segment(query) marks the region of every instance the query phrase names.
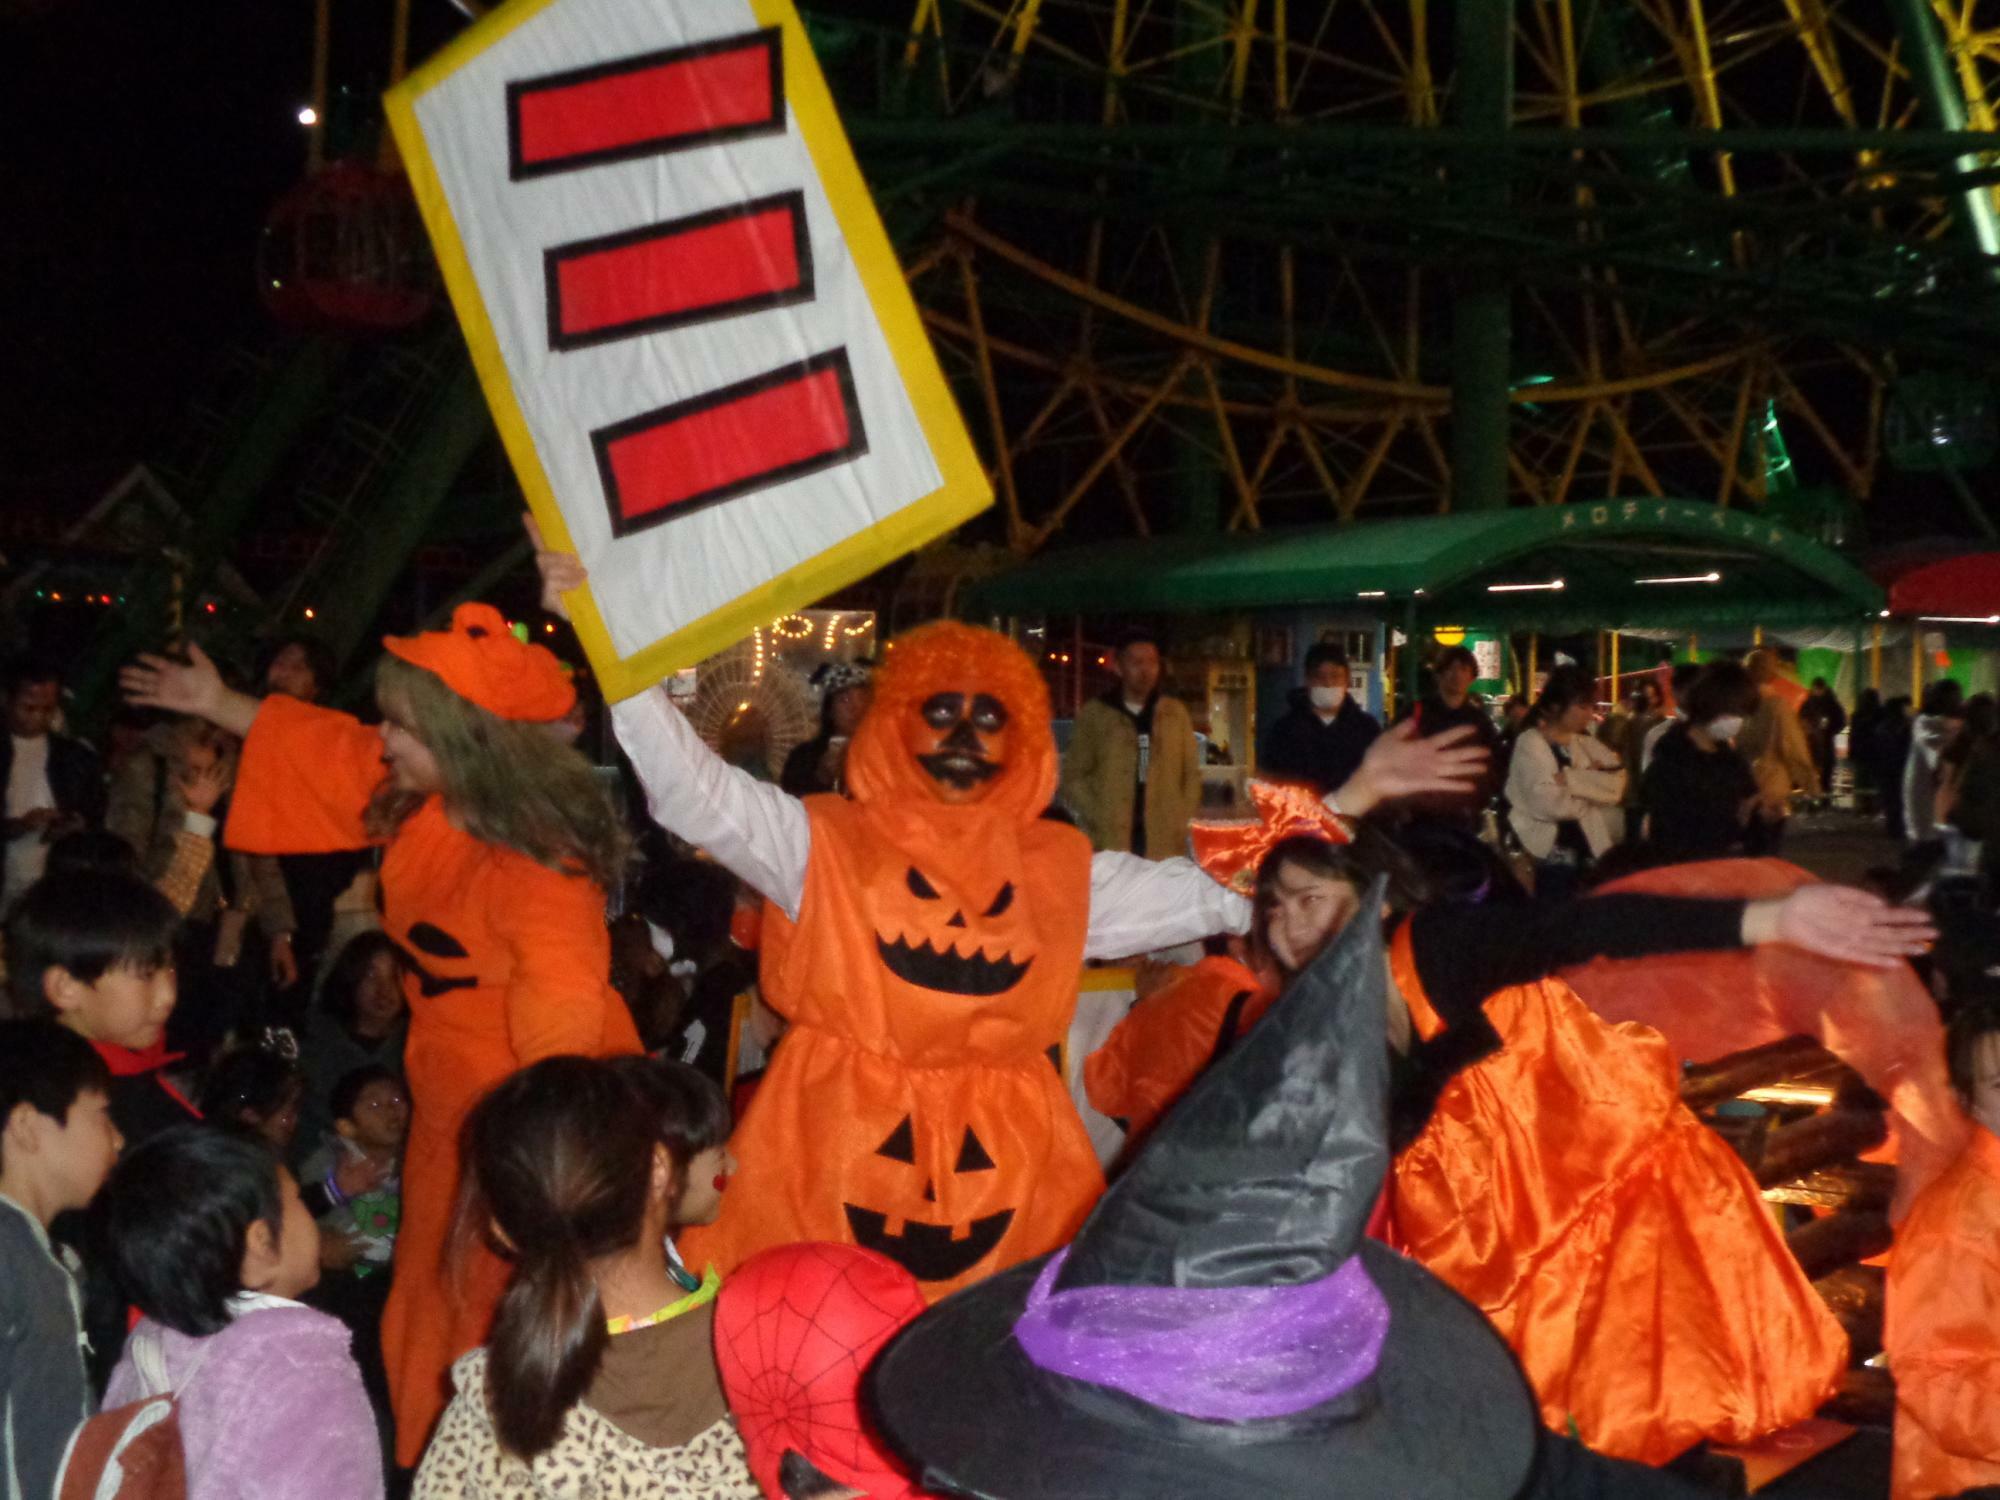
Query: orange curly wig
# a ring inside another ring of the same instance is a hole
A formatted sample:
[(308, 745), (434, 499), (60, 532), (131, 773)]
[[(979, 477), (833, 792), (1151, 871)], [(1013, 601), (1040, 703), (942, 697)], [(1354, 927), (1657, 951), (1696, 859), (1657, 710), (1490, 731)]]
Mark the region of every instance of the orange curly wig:
[(876, 675), (873, 702), (857, 731), (848, 758), (849, 786), (860, 803), (896, 798), (935, 797), (930, 780), (908, 757), (896, 728), (901, 716), (918, 712), (923, 701), (946, 690), (991, 694), (1007, 708), (1011, 730), (1008, 761), (988, 795), (973, 806), (1003, 810), (1024, 821), (1039, 816), (1054, 796), (1059, 772), (1048, 689), (1032, 658), (998, 631), (941, 620), (915, 628), (889, 643), (886, 662)]

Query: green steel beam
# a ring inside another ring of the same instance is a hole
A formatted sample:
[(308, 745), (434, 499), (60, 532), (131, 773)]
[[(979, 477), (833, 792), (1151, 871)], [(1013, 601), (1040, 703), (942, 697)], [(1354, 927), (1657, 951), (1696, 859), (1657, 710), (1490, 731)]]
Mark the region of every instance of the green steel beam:
[[(1511, 285), (1503, 267), (1490, 265), (1464, 268), (1455, 279), (1451, 321), (1451, 506), (1456, 512), (1507, 507), (1512, 330)], [(1468, 154), (1454, 163), (1452, 194), (1459, 213), (1475, 224), (1507, 213), (1510, 194), (1507, 173), (1495, 170), (1496, 156), (1512, 129), (1514, 82), (1514, 0), (1461, 1), (1454, 9), (1457, 67), (1451, 105), (1458, 128), (1485, 140), (1487, 149)]]
[(402, 465), (390, 474), (366, 507), (347, 524), (341, 552), (324, 574), (336, 583), (322, 611), (321, 635), (343, 662), (364, 643), (378, 614), (468, 460), (493, 431), (473, 367), (467, 361), (445, 379)]
[[(1913, 86), (1935, 131), (1965, 134), (1968, 117), (1963, 93), (1952, 75), (1944, 40), (1928, 0), (1891, 0), (1896, 24), (1909, 63)], [(1960, 200), (1965, 213), (1962, 225), (1982, 254), (2000, 257), (2000, 220), (1990, 192), (1980, 189), (1966, 192)], [(1969, 156), (1960, 160), (1961, 168), (1969, 164)], [(1994, 149), (1990, 136), (1985, 151)]]

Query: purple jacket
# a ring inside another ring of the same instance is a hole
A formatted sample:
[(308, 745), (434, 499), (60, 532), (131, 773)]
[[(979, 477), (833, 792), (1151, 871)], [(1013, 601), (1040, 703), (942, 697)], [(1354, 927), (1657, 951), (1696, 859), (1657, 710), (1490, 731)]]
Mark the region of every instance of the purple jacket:
[(151, 1395), (134, 1364), (133, 1344), (148, 1337), (161, 1343), (168, 1378), (179, 1395), (179, 1417), (186, 1462), (189, 1500), (383, 1500), (383, 1463), (376, 1426), (349, 1344), (349, 1331), (334, 1318), (303, 1306), (272, 1301), (270, 1305), (242, 1313), (222, 1332), (198, 1340), (144, 1319), (137, 1325), (111, 1378), (102, 1407), (106, 1410)]

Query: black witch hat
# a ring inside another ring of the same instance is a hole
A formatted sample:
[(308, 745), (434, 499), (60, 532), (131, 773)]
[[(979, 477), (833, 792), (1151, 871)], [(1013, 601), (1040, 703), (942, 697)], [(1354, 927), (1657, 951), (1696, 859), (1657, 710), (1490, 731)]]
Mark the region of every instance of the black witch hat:
[(1394, 1496), (1399, 1500), (1501, 1500), (1519, 1491), (1533, 1461), (1538, 1425), (1530, 1392), (1510, 1352), (1478, 1311), (1426, 1271), (1363, 1233), (1387, 1172), (1386, 974), (1379, 925), (1357, 919), (1169, 1115), (1065, 1250), (995, 1276), (938, 1304), (897, 1337), (873, 1367), (870, 1392), (884, 1431), (918, 1466), (926, 1486), (1000, 1500), (1126, 1500), (1130, 1497)]

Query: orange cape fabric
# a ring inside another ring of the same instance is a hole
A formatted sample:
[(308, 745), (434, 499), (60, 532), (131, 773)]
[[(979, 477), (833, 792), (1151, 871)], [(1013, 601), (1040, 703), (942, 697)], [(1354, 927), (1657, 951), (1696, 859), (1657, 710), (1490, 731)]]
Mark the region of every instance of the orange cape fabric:
[[(1745, 1443), (1809, 1415), (1834, 1391), (1847, 1362), (1847, 1339), (1783, 1244), (1744, 1165), (1679, 1101), (1676, 1063), (1661, 1037), (1641, 1027), (1606, 1025), (1558, 980), (1502, 990), (1484, 1005), (1504, 1047), (1450, 1081), (1420, 1136), (1395, 1160), (1394, 1229), (1401, 1246), (1480, 1308), (1520, 1357), (1550, 1427), (1563, 1431), (1573, 1419), (1584, 1442), (1613, 1456), (1658, 1464), (1702, 1440)], [(1422, 991), (1406, 923), (1392, 946), (1392, 969), (1421, 1037), (1435, 1036), (1442, 1025)]]
[[(1936, 1006), (1907, 965), (1881, 972), (1822, 958), (1785, 946), (1767, 945), (1752, 949), (1596, 962), (1562, 976), (1601, 1018), (1614, 1022), (1635, 1021), (1660, 1031), (1681, 1061), (1702, 1062), (1795, 1035), (1811, 1036), (1851, 1067), (1887, 1102), (1899, 1180), (1891, 1218), (1899, 1221), (1918, 1192), (1963, 1151), (1968, 1127), (1948, 1083), (1942, 1028)], [(1753, 900), (1783, 896), (1816, 878), (1781, 860), (1707, 862), (1651, 871), (1608, 885), (1607, 892)]]
[(1254, 818), (1194, 822), (1190, 829), (1191, 856), (1207, 875), (1245, 898), (1254, 896), (1257, 874), (1266, 856), (1280, 843), (1292, 837), (1311, 837), (1341, 846), (1352, 842), (1352, 832), (1344, 819), (1329, 808), (1317, 791), (1302, 785), (1253, 779), (1247, 785)]
[[(948, 623), (922, 628), (895, 643), (847, 759), (854, 801), (830, 795), (805, 798), (812, 842), (798, 921), (767, 907), (759, 966), (766, 1000), (792, 1023), (733, 1139), (740, 1168), (716, 1225), (683, 1236), (683, 1250), (728, 1272), (760, 1249), (807, 1239), (861, 1244), (905, 1265), (931, 1299), (1066, 1242), (1104, 1186), (1088, 1137), (1051, 1057), (1070, 1027), (1088, 920), (1091, 847), (1079, 831), (1039, 817), (1057, 781), (1045, 685), (1027, 656), (996, 633)], [(899, 717), (940, 690), (997, 695), (1010, 712), (1009, 761), (977, 804), (942, 805), (899, 739)]]
[[(412, 1109), (403, 1170), (403, 1210), (383, 1339), (396, 1421), (398, 1463), (414, 1465), (444, 1404), (450, 1363), (481, 1343), (507, 1275), (504, 1264), (481, 1248), (450, 1272), (445, 1265), (446, 1240), (458, 1189), (457, 1137), (464, 1115), (491, 1086), (525, 1064), (560, 1053), (615, 1054), (641, 1050), (629, 1013), (608, 983), (609, 949), (602, 892), (586, 878), (558, 874), (512, 851), (487, 845), (452, 827), (439, 800), (433, 797), (405, 822), (386, 848), (381, 871), (382, 926), (416, 965), (404, 982), (411, 1015), (405, 1059)], [(254, 853), (317, 852), (366, 846), (362, 814), (382, 774), (380, 733), (347, 716), (273, 694), (263, 702), (244, 746), (227, 833), (228, 845)]]
[(1242, 1037), (1278, 996), (1257, 973), (1234, 959), (1211, 956), (1186, 969), (1156, 992), (1137, 1002), (1085, 1064), (1085, 1085), (1091, 1105), (1103, 1114), (1127, 1121), (1127, 1152), (1133, 1149), (1214, 1059), (1225, 1019), (1239, 996), (1249, 995), (1237, 1018), (1235, 1037)]
[(1898, 1232), (1888, 1271), (1885, 1343), (1897, 1389), (1892, 1500), (1929, 1500), (1982, 1486), (2000, 1486), (2000, 1135), (1970, 1125), (1970, 1141), (1959, 1159), (1922, 1193)]
[(501, 718), (545, 723), (567, 714), (575, 702), (575, 689), (552, 651), (516, 638), (497, 608), (476, 601), (455, 608), (449, 630), (383, 639), (385, 650), (436, 675), (458, 695)]

